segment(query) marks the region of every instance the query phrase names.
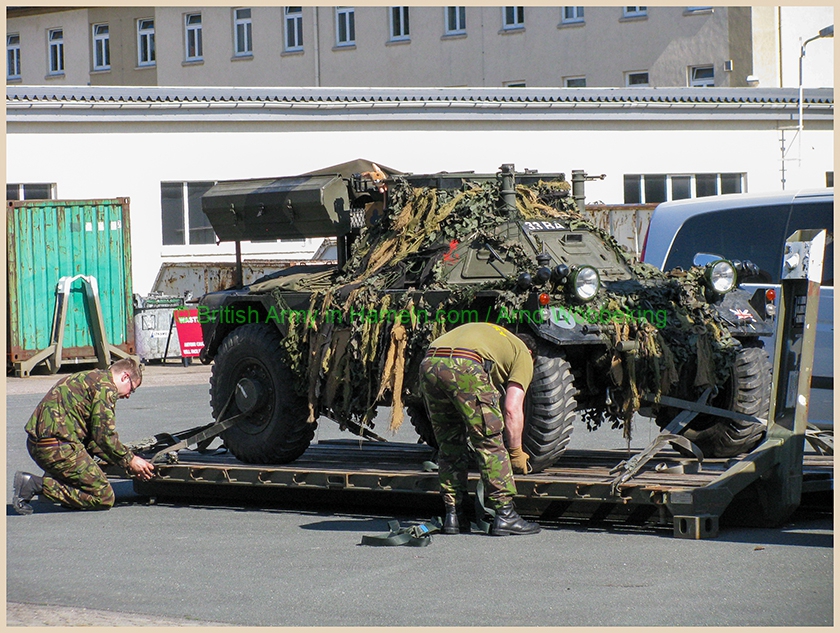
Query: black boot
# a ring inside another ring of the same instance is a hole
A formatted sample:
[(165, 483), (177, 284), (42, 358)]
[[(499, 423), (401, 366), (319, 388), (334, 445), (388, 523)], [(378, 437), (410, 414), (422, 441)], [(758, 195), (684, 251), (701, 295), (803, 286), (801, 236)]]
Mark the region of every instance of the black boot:
[(42, 493), (42, 477), (38, 477), (30, 473), (19, 471), (14, 475), (14, 490), (12, 504), (16, 512), (23, 515), (28, 515), (33, 513), (33, 509), (28, 502), (37, 494)]
[(471, 529), (469, 517), (461, 506), (447, 506), (443, 525), (441, 531), (442, 534), (447, 534), (470, 533)]
[(490, 534), (496, 536), (537, 534), (541, 529), (538, 524), (526, 521), (516, 512), (512, 503), (510, 503), (497, 509)]

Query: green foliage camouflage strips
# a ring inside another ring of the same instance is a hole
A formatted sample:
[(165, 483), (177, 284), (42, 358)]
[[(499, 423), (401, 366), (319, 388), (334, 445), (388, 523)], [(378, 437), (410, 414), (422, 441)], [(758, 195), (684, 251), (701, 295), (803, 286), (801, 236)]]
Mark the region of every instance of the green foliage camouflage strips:
[[(666, 325), (658, 327), (644, 321), (609, 325), (601, 334), (608, 350), (601, 362), (615, 384), (610, 411), (595, 407), (583, 412), (589, 428), (597, 427), (605, 416), (614, 426), (622, 425), (629, 437), (631, 416), (639, 409), (643, 394), (667, 395), (686, 376), (697, 389), (727, 381), (737, 343), (705, 299), (701, 269), (663, 273), (649, 265), (629, 261), (625, 252), (609, 234), (588, 222), (577, 212), (566, 181), (541, 182), (530, 187), (516, 186), (517, 211), (512, 216), (499, 209), (500, 192), (498, 182), (468, 183), (459, 190), (416, 188), (399, 178), (389, 191), (389, 203), (378, 223), (363, 229), (343, 270), (303, 277), (295, 287), (311, 292), (310, 317), (293, 319), (284, 342), (289, 364), (298, 380), (295, 388), (310, 399), (310, 421), (324, 413), (345, 426), (350, 422), (370, 427), (376, 404), (394, 403), (390, 429), (395, 431), (402, 423), (404, 403), (418, 402), (417, 369), (429, 342), (442, 333), (447, 325), (417, 316), (425, 311), (467, 307), (478, 291), (492, 289), (498, 293), (497, 306), (512, 311), (520, 309), (527, 296), (515, 283), (519, 272), (535, 272), (535, 253), (526, 250), (527, 241), (500, 238), (500, 229), (512, 220), (558, 219), (573, 229), (585, 228), (599, 235), (630, 267), (638, 279), (608, 284), (588, 306), (594, 311), (640, 308), (667, 311)], [(472, 285), (449, 283), (443, 260), (455, 240), (463, 244), (485, 240), (507, 261), (514, 263), (517, 273), (501, 280)], [(402, 288), (400, 281), (421, 266), (417, 291), (445, 290), (443, 304), (430, 306), (422, 292), (384, 292), (390, 288)], [(569, 297), (561, 291), (552, 293), (552, 305), (569, 305)], [(358, 317), (331, 320), (323, 317), (333, 310)], [(275, 288), (273, 295), (281, 308), (287, 308), (282, 291)], [(619, 341), (635, 341), (626, 352), (615, 349)], [(530, 235), (538, 252), (542, 250), (538, 234)], [(394, 315), (409, 314), (406, 324)]]

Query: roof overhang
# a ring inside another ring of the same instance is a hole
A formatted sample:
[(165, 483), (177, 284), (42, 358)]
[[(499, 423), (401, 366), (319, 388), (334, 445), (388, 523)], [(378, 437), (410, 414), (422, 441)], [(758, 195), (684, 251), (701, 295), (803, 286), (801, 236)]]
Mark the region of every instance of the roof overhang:
[[(7, 86), (6, 112), (8, 122), (195, 121), (337, 121), (486, 120), (527, 119), (578, 121), (616, 120), (655, 120), (776, 121), (784, 125), (798, 119), (798, 89), (718, 88), (461, 88), (200, 88), (144, 87)], [(833, 121), (833, 89), (809, 89), (804, 91), (803, 112), (808, 121)]]

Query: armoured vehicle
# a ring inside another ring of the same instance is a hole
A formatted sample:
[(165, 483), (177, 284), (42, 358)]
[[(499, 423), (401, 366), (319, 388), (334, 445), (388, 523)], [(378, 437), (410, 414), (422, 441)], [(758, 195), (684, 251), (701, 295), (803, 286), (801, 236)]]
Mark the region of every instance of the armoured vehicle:
[[(513, 165), (503, 165), (497, 173), (402, 174), (361, 160), (296, 177), (218, 182), (201, 201), (220, 241), (315, 237), (336, 237), (338, 265), (285, 269), (252, 283), (203, 296), (198, 304), (204, 339), (201, 362), (213, 363), (210, 394), (214, 418), (240, 417), (222, 436), (235, 457), (247, 463), (288, 463), (300, 456), (313, 439), (318, 418), (326, 416), (357, 435), (382, 440), (372, 427), (377, 406), (391, 406), (390, 430), (400, 427), (405, 409), (422, 442), (436, 444), (417, 386), (418, 366), (431, 339), (464, 322), (485, 321), (516, 331), (530, 331), (539, 341), (533, 382), (527, 393), (523, 445), (536, 472), (555, 464), (568, 446), (576, 417), (591, 430), (605, 423), (630, 435), (634, 415), (642, 410), (664, 427), (679, 411), (662, 405), (662, 396), (685, 398), (767, 419), (772, 369), (759, 337), (772, 333), (762, 304), (736, 285), (760, 271), (750, 262), (721, 260), (665, 273), (634, 260), (605, 232), (586, 221), (577, 210), (583, 204), (583, 172), (574, 172), (571, 185), (562, 173), (516, 172)], [(755, 448), (766, 430), (760, 423), (699, 414), (682, 433), (706, 456), (732, 456)]]

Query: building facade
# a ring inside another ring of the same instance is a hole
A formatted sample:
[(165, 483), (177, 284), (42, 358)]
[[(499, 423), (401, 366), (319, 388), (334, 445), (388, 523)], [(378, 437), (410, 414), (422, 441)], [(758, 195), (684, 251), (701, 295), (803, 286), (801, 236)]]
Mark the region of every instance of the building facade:
[[(210, 86), (473, 87), (790, 87), (798, 85), (800, 43), (833, 22), (833, 7), (662, 7), (433, 6), (289, 7), (256, 6), (252, 7), (32, 7), (7, 9), (7, 84), (38, 85)], [(833, 86), (833, 40), (825, 39), (810, 44), (802, 82), (809, 87)]]
[[(218, 244), (200, 208), (200, 195), (215, 180), (293, 176), (363, 157), (402, 172), (473, 171), (492, 174), (504, 163), (513, 163), (519, 171), (566, 172), (578, 169), (607, 178), (586, 183), (588, 202), (650, 202), (741, 191), (755, 192), (825, 186), (833, 176), (833, 90), (811, 89), (804, 91), (802, 137), (798, 137), (798, 89), (708, 88), (636, 89), (558, 88), (404, 88), (299, 88), (7, 87), (7, 197), (51, 197), (61, 199), (130, 198), (134, 287), (143, 295), (150, 291), (162, 262), (231, 260), (235, 251), (230, 243)], [(310, 240), (243, 243), (245, 259), (303, 259), (313, 256), (322, 240)]]

